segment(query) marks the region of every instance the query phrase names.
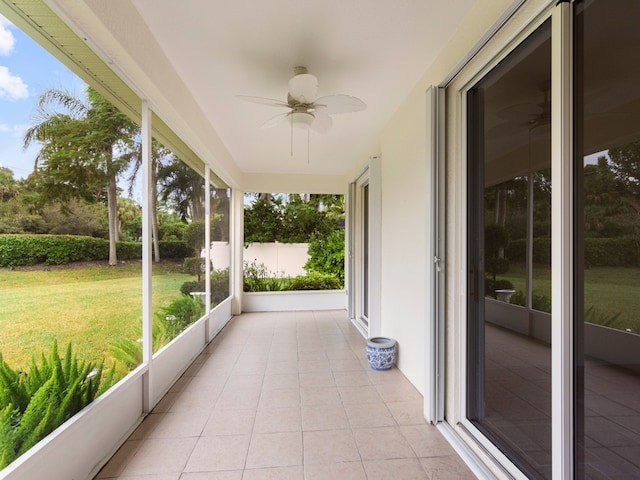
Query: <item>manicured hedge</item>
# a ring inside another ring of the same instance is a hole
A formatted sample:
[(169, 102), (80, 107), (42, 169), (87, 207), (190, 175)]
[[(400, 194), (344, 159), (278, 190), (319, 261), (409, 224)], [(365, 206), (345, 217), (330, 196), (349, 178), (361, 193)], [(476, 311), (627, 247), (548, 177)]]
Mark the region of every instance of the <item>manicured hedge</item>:
[[(64, 264), (76, 261), (89, 261), (108, 260), (109, 252), (109, 242), (105, 239), (85, 236), (63, 235), (38, 235), (28, 234), (10, 235), (0, 235), (0, 267), (22, 266), (43, 263), (47, 265), (55, 265)], [(190, 255), (192, 250), (185, 242), (175, 241), (161, 242), (160, 247), (161, 258), (183, 258)], [(141, 242), (118, 242), (116, 246), (118, 260), (141, 259)]]
[[(585, 264), (589, 266), (634, 267), (640, 266), (640, 240), (633, 237), (618, 237), (616, 238), (586, 238), (584, 245)], [(533, 245), (533, 263), (551, 264), (551, 238), (535, 238)], [(526, 258), (526, 239), (519, 239), (511, 241), (505, 252), (505, 256), (512, 262), (524, 262)]]

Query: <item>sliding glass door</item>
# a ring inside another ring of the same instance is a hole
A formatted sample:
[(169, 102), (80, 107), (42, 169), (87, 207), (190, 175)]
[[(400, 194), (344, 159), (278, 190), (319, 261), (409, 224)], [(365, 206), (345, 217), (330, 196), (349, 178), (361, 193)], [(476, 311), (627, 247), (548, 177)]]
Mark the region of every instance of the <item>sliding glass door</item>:
[(468, 324), (468, 354), (467, 415), (476, 428), (500, 448), (530, 478), (551, 478), (551, 408), (550, 279), (549, 246), (550, 238), (551, 136), (550, 100), (551, 78), (551, 29), (549, 20), (470, 89), (467, 94), (468, 122)]
[(552, 16), (463, 89), (466, 118), (466, 264), (465, 425), (513, 475), (534, 478), (640, 479), (640, 87), (640, 3), (623, 0), (592, 0), (560, 3), (549, 7)]

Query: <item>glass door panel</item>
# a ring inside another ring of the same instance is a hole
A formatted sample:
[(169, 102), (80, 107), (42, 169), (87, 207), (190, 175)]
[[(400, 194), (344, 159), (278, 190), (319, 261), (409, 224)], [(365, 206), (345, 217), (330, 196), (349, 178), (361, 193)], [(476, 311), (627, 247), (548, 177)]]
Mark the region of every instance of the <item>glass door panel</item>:
[(530, 478), (551, 478), (551, 411), (550, 288), (551, 86), (551, 28), (548, 20), (467, 92), (468, 122), (468, 272), (467, 417), (478, 429)]
[(621, 0), (596, 0), (577, 4), (575, 19), (576, 98), (575, 230), (576, 300), (575, 304), (576, 360), (576, 470), (578, 478), (640, 478), (640, 294), (640, 263), (638, 254), (640, 242), (640, 88), (640, 30), (636, 22), (640, 15), (640, 3)]

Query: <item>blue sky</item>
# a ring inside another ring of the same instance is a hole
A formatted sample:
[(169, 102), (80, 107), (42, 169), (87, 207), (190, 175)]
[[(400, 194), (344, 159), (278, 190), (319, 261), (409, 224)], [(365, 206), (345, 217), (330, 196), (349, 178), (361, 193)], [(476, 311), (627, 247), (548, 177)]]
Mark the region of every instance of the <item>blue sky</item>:
[(33, 147), (25, 152), (22, 147), (25, 130), (35, 122), (33, 117), (38, 96), (44, 91), (51, 88), (63, 89), (71, 92), (78, 96), (82, 95), (85, 87), (84, 82), (6, 19), (0, 15), (0, 165), (11, 169), (14, 173), (14, 178), (24, 178), (32, 172), (37, 147)]

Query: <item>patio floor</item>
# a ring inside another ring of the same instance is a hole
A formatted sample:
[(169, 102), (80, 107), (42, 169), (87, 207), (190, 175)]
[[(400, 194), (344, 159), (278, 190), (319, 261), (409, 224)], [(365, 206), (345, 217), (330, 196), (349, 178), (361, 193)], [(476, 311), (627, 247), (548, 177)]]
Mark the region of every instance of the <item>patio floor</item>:
[(475, 477), (436, 428), (423, 420), (423, 398), (397, 368), (383, 372), (372, 371), (367, 364), (364, 338), (348, 320), (345, 310), (244, 314), (233, 319), (213, 341), (100, 472), (95, 479), (150, 480), (187, 480), (394, 479), (471, 479)]

